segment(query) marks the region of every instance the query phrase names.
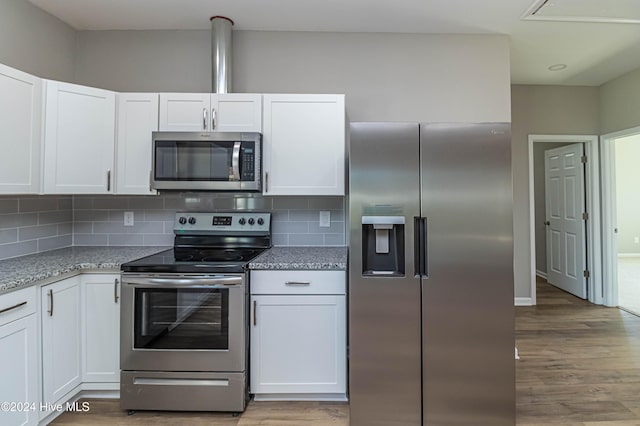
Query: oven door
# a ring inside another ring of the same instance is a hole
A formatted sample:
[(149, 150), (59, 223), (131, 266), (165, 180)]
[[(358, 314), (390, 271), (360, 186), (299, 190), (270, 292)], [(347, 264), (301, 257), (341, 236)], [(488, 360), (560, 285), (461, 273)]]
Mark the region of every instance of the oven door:
[(243, 274), (207, 276), (197, 275), (153, 275), (123, 274), (122, 281), (121, 326), (121, 370), (156, 371), (244, 371), (246, 363), (245, 305), (246, 295)]

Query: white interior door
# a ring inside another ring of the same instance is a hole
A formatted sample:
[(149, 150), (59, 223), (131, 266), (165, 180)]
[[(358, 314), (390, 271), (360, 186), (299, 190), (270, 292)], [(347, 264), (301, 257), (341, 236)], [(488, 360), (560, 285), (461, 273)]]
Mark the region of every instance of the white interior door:
[(586, 268), (586, 243), (585, 220), (582, 215), (586, 212), (585, 201), (585, 188), (584, 167), (581, 160), (584, 152), (584, 147), (582, 143), (577, 143), (545, 151), (545, 182), (547, 245), (547, 278), (548, 282), (559, 288), (584, 299), (587, 297), (587, 279), (584, 272)]

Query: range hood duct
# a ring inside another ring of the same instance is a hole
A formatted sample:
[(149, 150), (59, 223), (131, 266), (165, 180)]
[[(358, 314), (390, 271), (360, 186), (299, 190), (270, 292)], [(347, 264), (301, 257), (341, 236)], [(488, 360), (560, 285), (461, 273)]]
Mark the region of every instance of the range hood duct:
[(234, 23), (231, 19), (221, 16), (214, 16), (210, 18), (212, 29), (212, 91), (215, 93), (228, 93), (232, 92), (232, 27)]

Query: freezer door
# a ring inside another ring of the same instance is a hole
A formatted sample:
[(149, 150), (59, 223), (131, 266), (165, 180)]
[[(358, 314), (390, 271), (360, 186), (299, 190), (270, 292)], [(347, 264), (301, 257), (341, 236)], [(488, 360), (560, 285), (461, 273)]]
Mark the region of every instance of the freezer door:
[(421, 421), (420, 281), (416, 276), (413, 253), (414, 245), (414, 217), (419, 216), (419, 125), (391, 123), (352, 123), (350, 129), (350, 165), (349, 214), (350, 218), (349, 307), (350, 425), (358, 426), (418, 425)]
[(504, 123), (484, 123), (480, 124), (422, 124), (421, 129), (421, 178), (422, 192), (421, 211), (426, 223), (426, 276), (422, 283), (423, 405), (423, 425), (457, 424), (515, 425), (514, 302), (513, 289), (511, 156), (510, 149), (510, 126)]

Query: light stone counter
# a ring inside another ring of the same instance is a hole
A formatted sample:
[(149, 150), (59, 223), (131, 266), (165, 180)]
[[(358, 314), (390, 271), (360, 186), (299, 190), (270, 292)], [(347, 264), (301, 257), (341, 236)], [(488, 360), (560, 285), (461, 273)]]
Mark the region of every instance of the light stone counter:
[(250, 262), (249, 268), (253, 270), (347, 270), (347, 247), (273, 247)]
[(35, 285), (43, 281), (57, 276), (61, 276), (74, 271), (91, 270), (97, 270), (101, 269), (119, 271), (121, 264), (165, 250), (170, 247), (87, 247), (77, 246), (68, 248), (54, 250), (0, 261), (0, 294)]

